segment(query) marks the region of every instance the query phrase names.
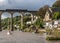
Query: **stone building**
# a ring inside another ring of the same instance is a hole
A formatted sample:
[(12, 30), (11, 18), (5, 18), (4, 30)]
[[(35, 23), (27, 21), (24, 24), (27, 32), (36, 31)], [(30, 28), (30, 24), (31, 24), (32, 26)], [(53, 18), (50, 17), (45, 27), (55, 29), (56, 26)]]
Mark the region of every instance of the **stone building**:
[(60, 19), (58, 20), (52, 20), (52, 16), (54, 12), (55, 12), (59, 12), (60, 10), (59, 11), (60, 8), (53, 8), (52, 9), (53, 12), (49, 11), (47, 11), (43, 20), (45, 23), (45, 27), (49, 28), (47, 27), (54, 28), (60, 29)]

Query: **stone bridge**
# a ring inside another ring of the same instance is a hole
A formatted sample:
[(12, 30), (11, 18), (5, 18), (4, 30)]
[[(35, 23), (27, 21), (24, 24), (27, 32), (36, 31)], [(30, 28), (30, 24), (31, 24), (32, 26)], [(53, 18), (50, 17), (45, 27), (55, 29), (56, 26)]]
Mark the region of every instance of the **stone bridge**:
[(1, 15), (6, 12), (10, 14), (11, 16), (11, 29), (13, 32), (13, 14), (17, 12), (21, 14), (21, 29), (23, 26), (23, 15), (28, 12), (31, 14), (31, 23), (33, 20), (33, 15), (36, 14), (37, 11), (31, 11), (19, 9), (8, 9), (4, 10), (0, 10), (0, 30), (2, 30), (1, 27)]

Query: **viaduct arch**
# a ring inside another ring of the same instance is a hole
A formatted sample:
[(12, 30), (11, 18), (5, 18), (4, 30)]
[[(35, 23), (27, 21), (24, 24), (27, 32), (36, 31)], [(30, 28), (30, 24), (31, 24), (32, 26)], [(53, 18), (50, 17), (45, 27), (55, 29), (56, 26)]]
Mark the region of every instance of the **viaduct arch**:
[(7, 9), (5, 10), (0, 10), (0, 31), (2, 31), (1, 24), (1, 15), (5, 12), (9, 13), (11, 16), (11, 29), (9, 30), (13, 31), (13, 15), (16, 11), (17, 12), (21, 14), (21, 30), (23, 27), (23, 15), (27, 12), (29, 12), (31, 15), (31, 22), (33, 22), (33, 15), (36, 14), (37, 11), (31, 11), (18, 9)]

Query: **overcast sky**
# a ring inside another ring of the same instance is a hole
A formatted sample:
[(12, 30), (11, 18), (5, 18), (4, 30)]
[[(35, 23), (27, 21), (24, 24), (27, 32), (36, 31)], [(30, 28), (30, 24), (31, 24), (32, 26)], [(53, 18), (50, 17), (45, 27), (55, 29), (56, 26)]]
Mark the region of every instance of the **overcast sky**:
[[(33, 10), (37, 10), (41, 7), (45, 5), (53, 6), (51, 5), (57, 0), (0, 0), (0, 9), (14, 9), (12, 8), (17, 9), (15, 8), (20, 9), (24, 9)], [(5, 16), (6, 18), (5, 14), (4, 16), (1, 17), (4, 17)]]
[(51, 5), (57, 0), (0, 0), (0, 9), (6, 9), (10, 8), (14, 9), (12, 8), (22, 9), (26, 9), (33, 10), (37, 10), (41, 7), (45, 5), (53, 6)]

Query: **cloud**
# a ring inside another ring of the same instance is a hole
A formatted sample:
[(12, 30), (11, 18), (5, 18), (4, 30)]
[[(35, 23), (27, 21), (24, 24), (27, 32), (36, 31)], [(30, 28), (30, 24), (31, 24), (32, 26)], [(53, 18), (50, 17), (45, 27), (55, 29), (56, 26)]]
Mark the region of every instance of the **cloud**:
[[(45, 5), (53, 6), (51, 5), (57, 0), (5, 0), (2, 2), (0, 2), (0, 9), (17, 9), (15, 8), (20, 9), (24, 9), (33, 10), (37, 10), (41, 7)], [(2, 18), (6, 18), (7, 17), (6, 13), (5, 15), (2, 15)]]
[(45, 0), (3, 0), (5, 1), (1, 4), (0, 5), (0, 9), (7, 9), (11, 8), (11, 9), (15, 8), (22, 9), (26, 9), (37, 10), (38, 9), (42, 6), (46, 5), (46, 4), (50, 6), (57, 0), (47, 0), (49, 1)]

